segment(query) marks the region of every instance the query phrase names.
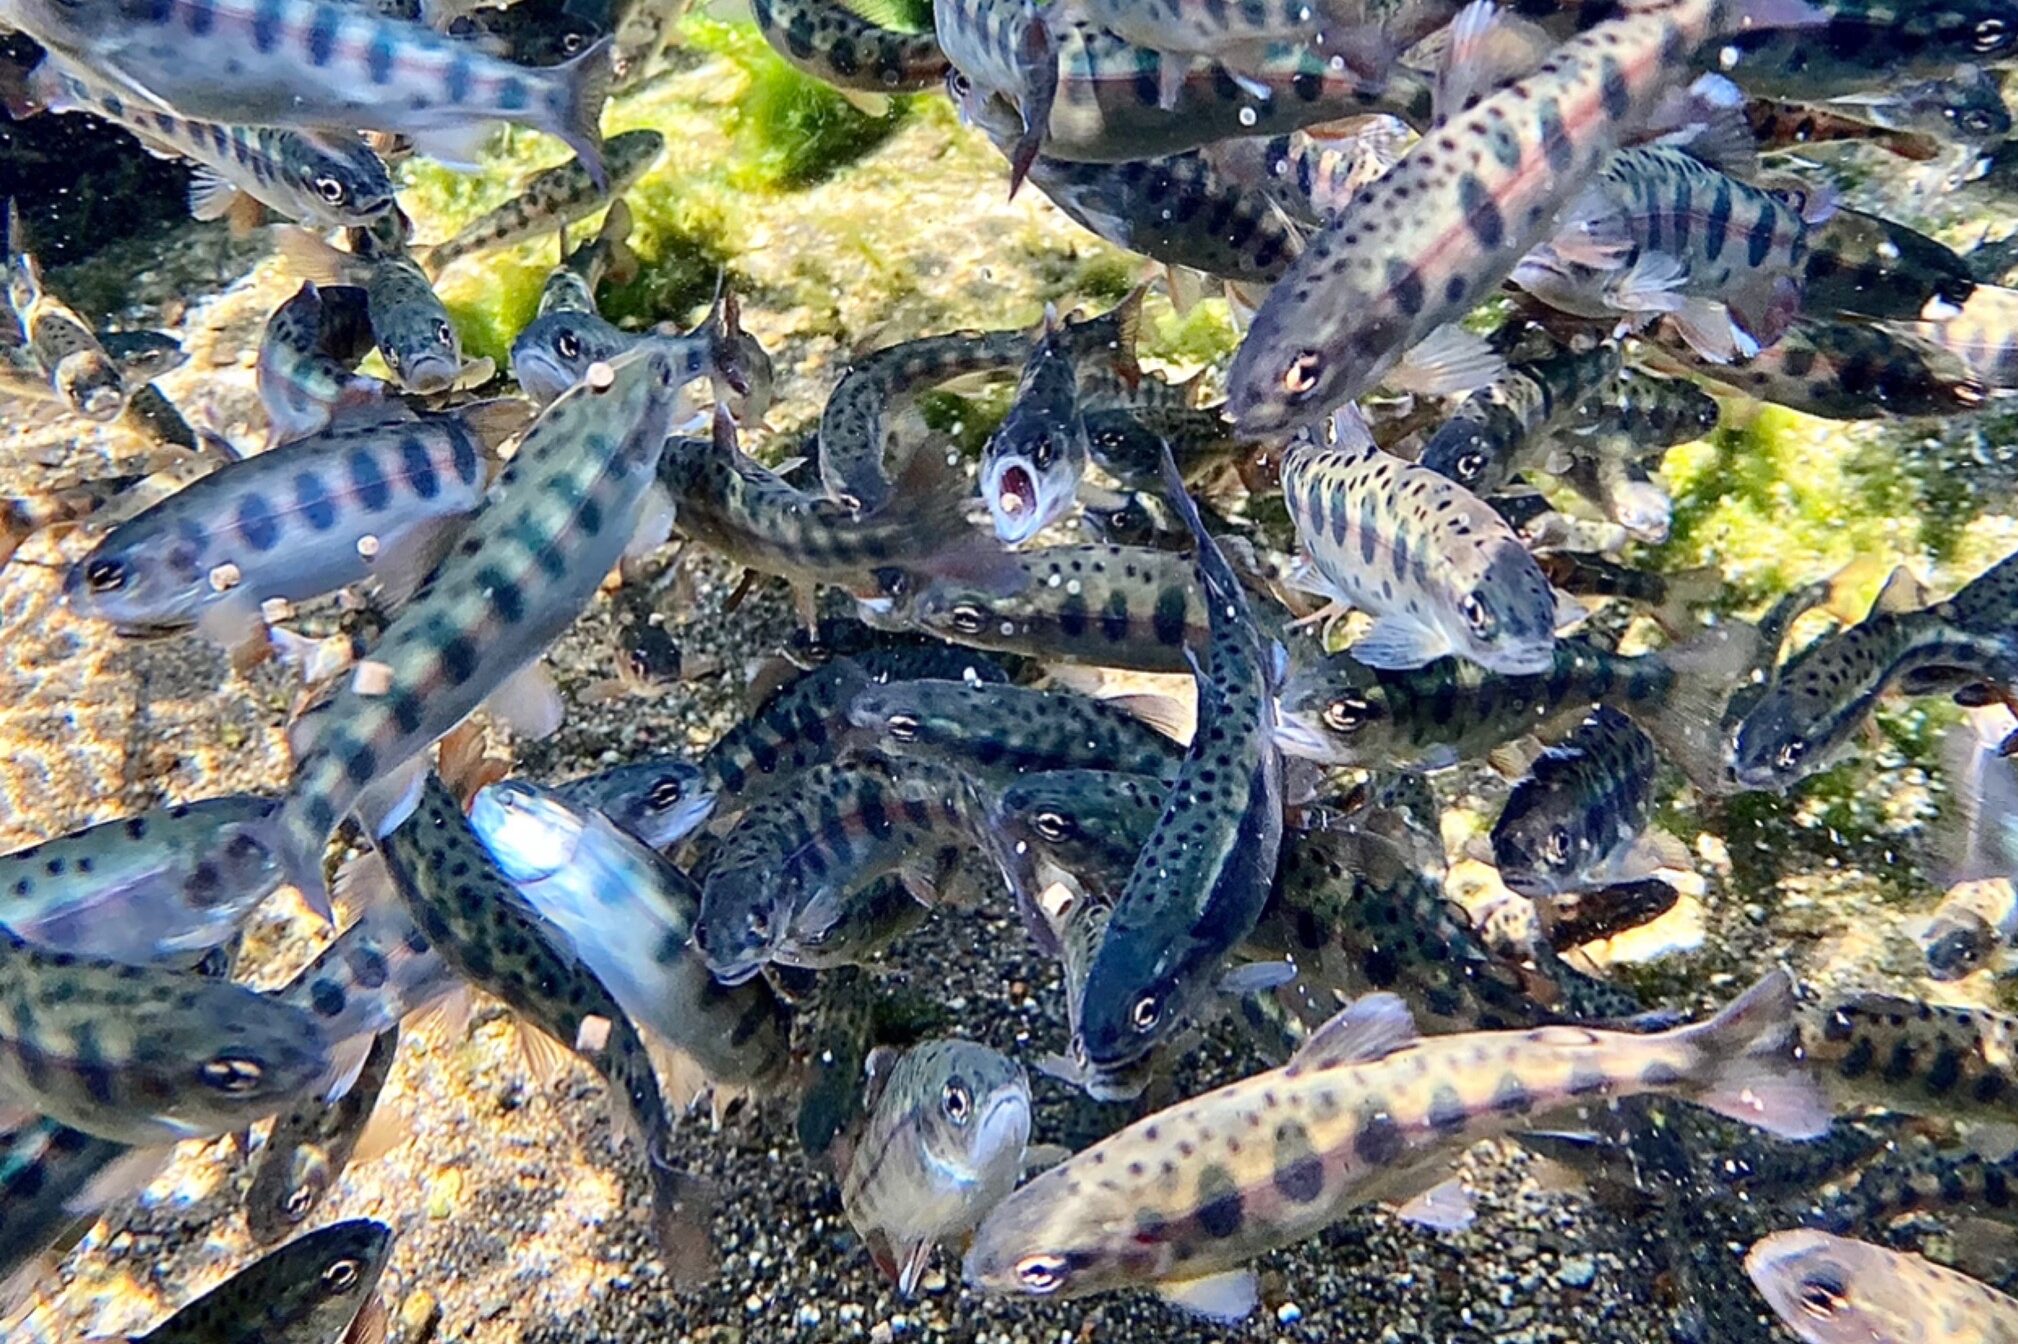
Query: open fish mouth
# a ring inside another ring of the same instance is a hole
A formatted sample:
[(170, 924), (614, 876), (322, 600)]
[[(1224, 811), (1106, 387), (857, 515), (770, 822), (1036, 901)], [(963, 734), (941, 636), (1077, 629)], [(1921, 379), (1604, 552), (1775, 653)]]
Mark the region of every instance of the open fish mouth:
[(1000, 539), (1011, 542), (1024, 540), (1037, 530), (1040, 520), (1039, 509), (1040, 499), (1037, 481), (1030, 469), (1020, 463), (1011, 462), (1001, 467), (988, 502)]

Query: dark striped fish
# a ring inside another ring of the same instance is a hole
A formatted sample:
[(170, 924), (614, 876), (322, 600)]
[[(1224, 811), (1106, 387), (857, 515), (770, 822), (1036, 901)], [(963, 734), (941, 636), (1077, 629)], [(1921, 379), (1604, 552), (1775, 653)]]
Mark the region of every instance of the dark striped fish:
[(318, 287), (311, 280), (272, 312), (262, 333), (255, 368), (255, 385), (268, 418), (268, 449), (322, 432), (341, 411), (372, 406), (381, 400), (387, 388), (380, 380), (355, 374), (355, 367), (374, 345), (366, 290), (351, 286)]
[(1942, 243), (1902, 224), (1867, 213), (1842, 209), (1810, 234), (1808, 254), (1803, 267), (1802, 311), (1814, 316), (1840, 315), (1907, 322), (1949, 314), (1965, 305), (1978, 287), (1965, 259)]
[(1962, 357), (1920, 336), (1870, 323), (1796, 319), (1780, 342), (1749, 359), (1722, 365), (1703, 358), (1662, 324), (1653, 329), (1655, 365), (1666, 370), (1693, 373), (1756, 398), (1824, 418), (1840, 420), (1950, 416), (1980, 410), (1987, 398), (1986, 381)]
[(1479, 496), (1497, 492), (1517, 472), (1537, 464), (1552, 431), (1566, 424), (1598, 390), (1609, 385), (1620, 371), (1620, 350), (1614, 342), (1603, 342), (1584, 352), (1564, 350), (1536, 359), (1510, 362), (1503, 373), (1459, 403), (1424, 446), (1416, 461), (1420, 466), (1448, 477)]
[(2004, 0), (1820, 0), (1821, 26), (1767, 21), (1704, 43), (1694, 56), (1697, 67), (1726, 74), (1752, 94), (1801, 101), (1859, 95), (1914, 76), (1943, 78), (1965, 64), (2008, 63), (2018, 48), (2018, 29)]
[(2018, 1017), (1986, 1010), (1944, 1006), (1877, 992), (1855, 990), (1831, 995), (1805, 1012), (1804, 1044), (1840, 1107), (1870, 1106), (1917, 1115), (1966, 1118), (1992, 1123), (2009, 1123), (2018, 1113)]
[(1923, 162), (1937, 157), (1941, 150), (1940, 142), (1927, 134), (1890, 129), (1826, 104), (1798, 103), (1753, 97), (1745, 106), (1746, 121), (1760, 151), (1787, 150), (1822, 144), (1870, 143), (1908, 161)]
[(659, 756), (624, 764), (556, 786), (554, 792), (571, 804), (598, 812), (652, 849), (667, 851), (700, 827), (713, 813), (718, 801), (702, 768), (678, 756)]
[(367, 314), (378, 350), (399, 387), (422, 396), (446, 391), (465, 374), (460, 335), (425, 273), (408, 251), (409, 224), (396, 208), (370, 226), (347, 229), (348, 253), (303, 230), (286, 230), (280, 235), (280, 250), (291, 270), (305, 280), (322, 285), (352, 285), (365, 290)]

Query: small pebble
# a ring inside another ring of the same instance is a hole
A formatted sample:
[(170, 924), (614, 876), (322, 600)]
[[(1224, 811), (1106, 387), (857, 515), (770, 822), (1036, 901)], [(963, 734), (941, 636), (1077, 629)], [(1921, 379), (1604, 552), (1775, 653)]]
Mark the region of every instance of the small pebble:
[(1596, 1277), (1596, 1266), (1592, 1257), (1580, 1255), (1565, 1259), (1557, 1269), (1555, 1275), (1556, 1281), (1566, 1287), (1579, 1288), (1588, 1287)]

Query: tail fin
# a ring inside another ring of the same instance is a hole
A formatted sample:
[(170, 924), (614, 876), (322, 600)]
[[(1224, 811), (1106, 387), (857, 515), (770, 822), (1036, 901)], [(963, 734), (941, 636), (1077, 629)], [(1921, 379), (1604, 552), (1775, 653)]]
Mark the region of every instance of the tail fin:
[(361, 265), (356, 257), (335, 247), (313, 232), (301, 227), (276, 230), (275, 245), (285, 271), (305, 281), (321, 286), (355, 284)]
[(949, 580), (999, 596), (1014, 593), (1028, 581), (1027, 571), (1001, 546), (992, 532), (975, 527), (967, 515), (974, 498), (966, 479), (952, 469), (938, 449), (928, 444), (913, 453), (891, 488), (889, 500), (869, 517), (902, 527), (915, 543), (912, 553), (917, 557), (903, 566), (930, 579)]
[(1760, 648), (1757, 628), (1736, 620), (1706, 630), (1688, 642), (1650, 655), (1673, 675), (1667, 694), (1636, 703), (1622, 700), (1615, 705), (1641, 727), (1700, 790), (1714, 795), (1730, 792), (1723, 761), (1722, 721), (1731, 692), (1755, 665)]
[(709, 1226), (720, 1196), (710, 1183), (675, 1166), (664, 1148), (665, 1134), (660, 1134), (645, 1146), (653, 1206), (652, 1222), (655, 1238), (675, 1284), (681, 1286), (702, 1283), (714, 1277), (717, 1264)]
[(1693, 1099), (1711, 1110), (1787, 1139), (1814, 1139), (1829, 1130), (1832, 1115), (1817, 1083), (1800, 1054), (1793, 981), (1786, 971), (1777, 969), (1767, 974), (1710, 1020), (1677, 1033), (1703, 1052), (1704, 1064)]
[(598, 192), (609, 193), (610, 181), (603, 151), (600, 124), (613, 73), (612, 53), (615, 37), (605, 37), (571, 60), (555, 69), (565, 92), (565, 105), (560, 111), (559, 124), (548, 128), (577, 154)]

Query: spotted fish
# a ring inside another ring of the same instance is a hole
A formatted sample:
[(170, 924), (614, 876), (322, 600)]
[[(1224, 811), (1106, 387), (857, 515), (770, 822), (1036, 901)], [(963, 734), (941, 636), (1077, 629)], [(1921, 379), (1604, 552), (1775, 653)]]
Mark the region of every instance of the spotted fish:
[(701, 767), (677, 756), (659, 756), (626, 763), (558, 785), (554, 792), (574, 806), (599, 812), (620, 828), (655, 850), (668, 850), (699, 828), (712, 814), (718, 801)]
[(246, 1196), (247, 1226), (256, 1241), (268, 1246), (287, 1237), (313, 1214), (349, 1163), (372, 1116), (395, 1059), (399, 1038), (397, 1026), (372, 1038), (370, 1048), (349, 1089), (334, 1104), (311, 1098), (277, 1118), (259, 1153)]
[(1361, 189), (1311, 241), (1257, 313), (1228, 373), (1229, 413), (1243, 433), (1260, 434), (1312, 423), (1375, 385), (1424, 337), (1469, 312), (1554, 230), (1559, 214), (1628, 136), (1644, 129), (1661, 99), (1685, 77), (1679, 54), (1774, 11), (1806, 7), (1721, 0), (1658, 0), (1625, 11), (1563, 44), (1537, 71), (1458, 113), (1408, 151), (1392, 170)]
[(1853, 990), (1830, 995), (1806, 1012), (1804, 1043), (1839, 1106), (1873, 1106), (1919, 1115), (1952, 1115), (1993, 1123), (2009, 1123), (2018, 1113), (2018, 1017), (1988, 1010), (1940, 1005), (1883, 993)]
[[(1420, 1037), (1401, 1002), (1388, 994), (1363, 997), (1313, 1034), (1292, 1062), (1150, 1116), (1037, 1177), (999, 1205), (981, 1225), (965, 1262), (965, 1279), (976, 1291), (1038, 1297), (1070, 1297), (1147, 1285), (1191, 1309), (1226, 1321), (1246, 1316), (1256, 1303), (1253, 1256), (1313, 1236), (1359, 1203), (1405, 1199), (1443, 1182), (1453, 1153), (1477, 1139), (1622, 1097), (1649, 1094), (1681, 1096), (1772, 1133), (1806, 1139), (1827, 1128), (1828, 1112), (1795, 1058), (1791, 982), (1776, 971), (1706, 1022), (1646, 1036), (1557, 1026), (1528, 1031)], [(1410, 1210), (1434, 1217), (1436, 1205), (1418, 1203)]]
[(396, 382), (406, 391), (425, 395), (447, 391), (465, 373), (460, 335), (425, 273), (407, 250), (409, 226), (404, 214), (393, 209), (369, 226), (347, 229), (348, 252), (334, 248), (315, 235), (299, 230), (284, 231), (279, 247), (290, 268), (303, 279), (320, 284), (355, 285), (365, 290), (368, 317), (377, 348)]
[(294, 295), (273, 310), (261, 335), (254, 381), (269, 424), (268, 448), (307, 437), (323, 430), (345, 409), (367, 407), (381, 400), (386, 390), (381, 380), (355, 374), (354, 369), (374, 345), (366, 290), (351, 286), (321, 287), (306, 281)]
[(1060, 329), (1047, 322), (1047, 329), (1027, 358), (1008, 412), (983, 446), (980, 476), (981, 495), (991, 514), (997, 536), (1007, 544), (1021, 544), (1064, 517), (1074, 504), (1091, 452), (1078, 390), (1079, 378)]
[(1668, 370), (1695, 373), (1756, 398), (1824, 418), (1842, 420), (1950, 416), (1979, 410), (1988, 398), (1985, 380), (1960, 356), (1921, 337), (1872, 323), (1797, 319), (1780, 342), (1749, 359), (1722, 365), (1699, 356), (1663, 324), (1654, 329), (1657, 362)]
[(338, 691), (330, 710), (310, 721), (281, 814), (290, 874), (313, 900), (324, 842), (374, 785), (382, 785), (538, 656), (576, 617), (633, 537), (676, 409), (682, 378), (673, 360), (655, 347), (645, 347), (607, 366), (608, 374), (565, 393), (535, 423), (458, 543), (369, 651), (370, 661), (388, 670), (387, 686), (349, 684)]
[(659, 158), (666, 142), (659, 131), (638, 128), (609, 138), (602, 147), (608, 181), (600, 184), (592, 179), (585, 163), (574, 160), (536, 174), (515, 189), (510, 199), (464, 226), (449, 239), (421, 250), (414, 259), (429, 276), (438, 276), (462, 258), (518, 243), (584, 219), (627, 191)]
[(1746, 1270), (1787, 1329), (1806, 1344), (1863, 1344), (1867, 1341), (1904, 1344), (2005, 1344), (2018, 1339), (2018, 1301), (1968, 1276), (1913, 1255), (1813, 1230), (1778, 1231), (1754, 1244), (1746, 1257)]
[(393, 1248), (393, 1230), (376, 1221), (357, 1219), (323, 1227), (281, 1247), (243, 1269), (134, 1340), (131, 1344), (324, 1344), (341, 1339), (370, 1304)]
[(1490, 833), (1494, 861), (1506, 886), (1526, 896), (1548, 896), (1643, 878), (1653, 857), (1639, 845), (1651, 820), (1658, 758), (1653, 740), (1620, 712), (1602, 706), (1559, 743), (1546, 751), (1512, 791)]
[(1501, 489), (1515, 472), (1539, 463), (1552, 431), (1571, 422), (1582, 406), (1620, 372), (1620, 353), (1617, 345), (1604, 341), (1583, 352), (1565, 349), (1536, 359), (1511, 362), (1503, 373), (1464, 399), (1430, 437), (1416, 461), (1424, 468), (1446, 476), (1481, 497)]
[(751, 9), (757, 28), (778, 54), (801, 71), (836, 87), (874, 94), (928, 91), (943, 82), (949, 65), (934, 33), (904, 31), (876, 23), (835, 0), (756, 0)]
[(988, 777), (1006, 779), (1034, 771), (1089, 767), (1110, 769), (1174, 780), (1182, 767), (1183, 751), (1172, 739), (1126, 709), (1086, 697), (1022, 687), (943, 680), (911, 680), (864, 688), (854, 697), (847, 714), (859, 744), (890, 755), (935, 760)]

